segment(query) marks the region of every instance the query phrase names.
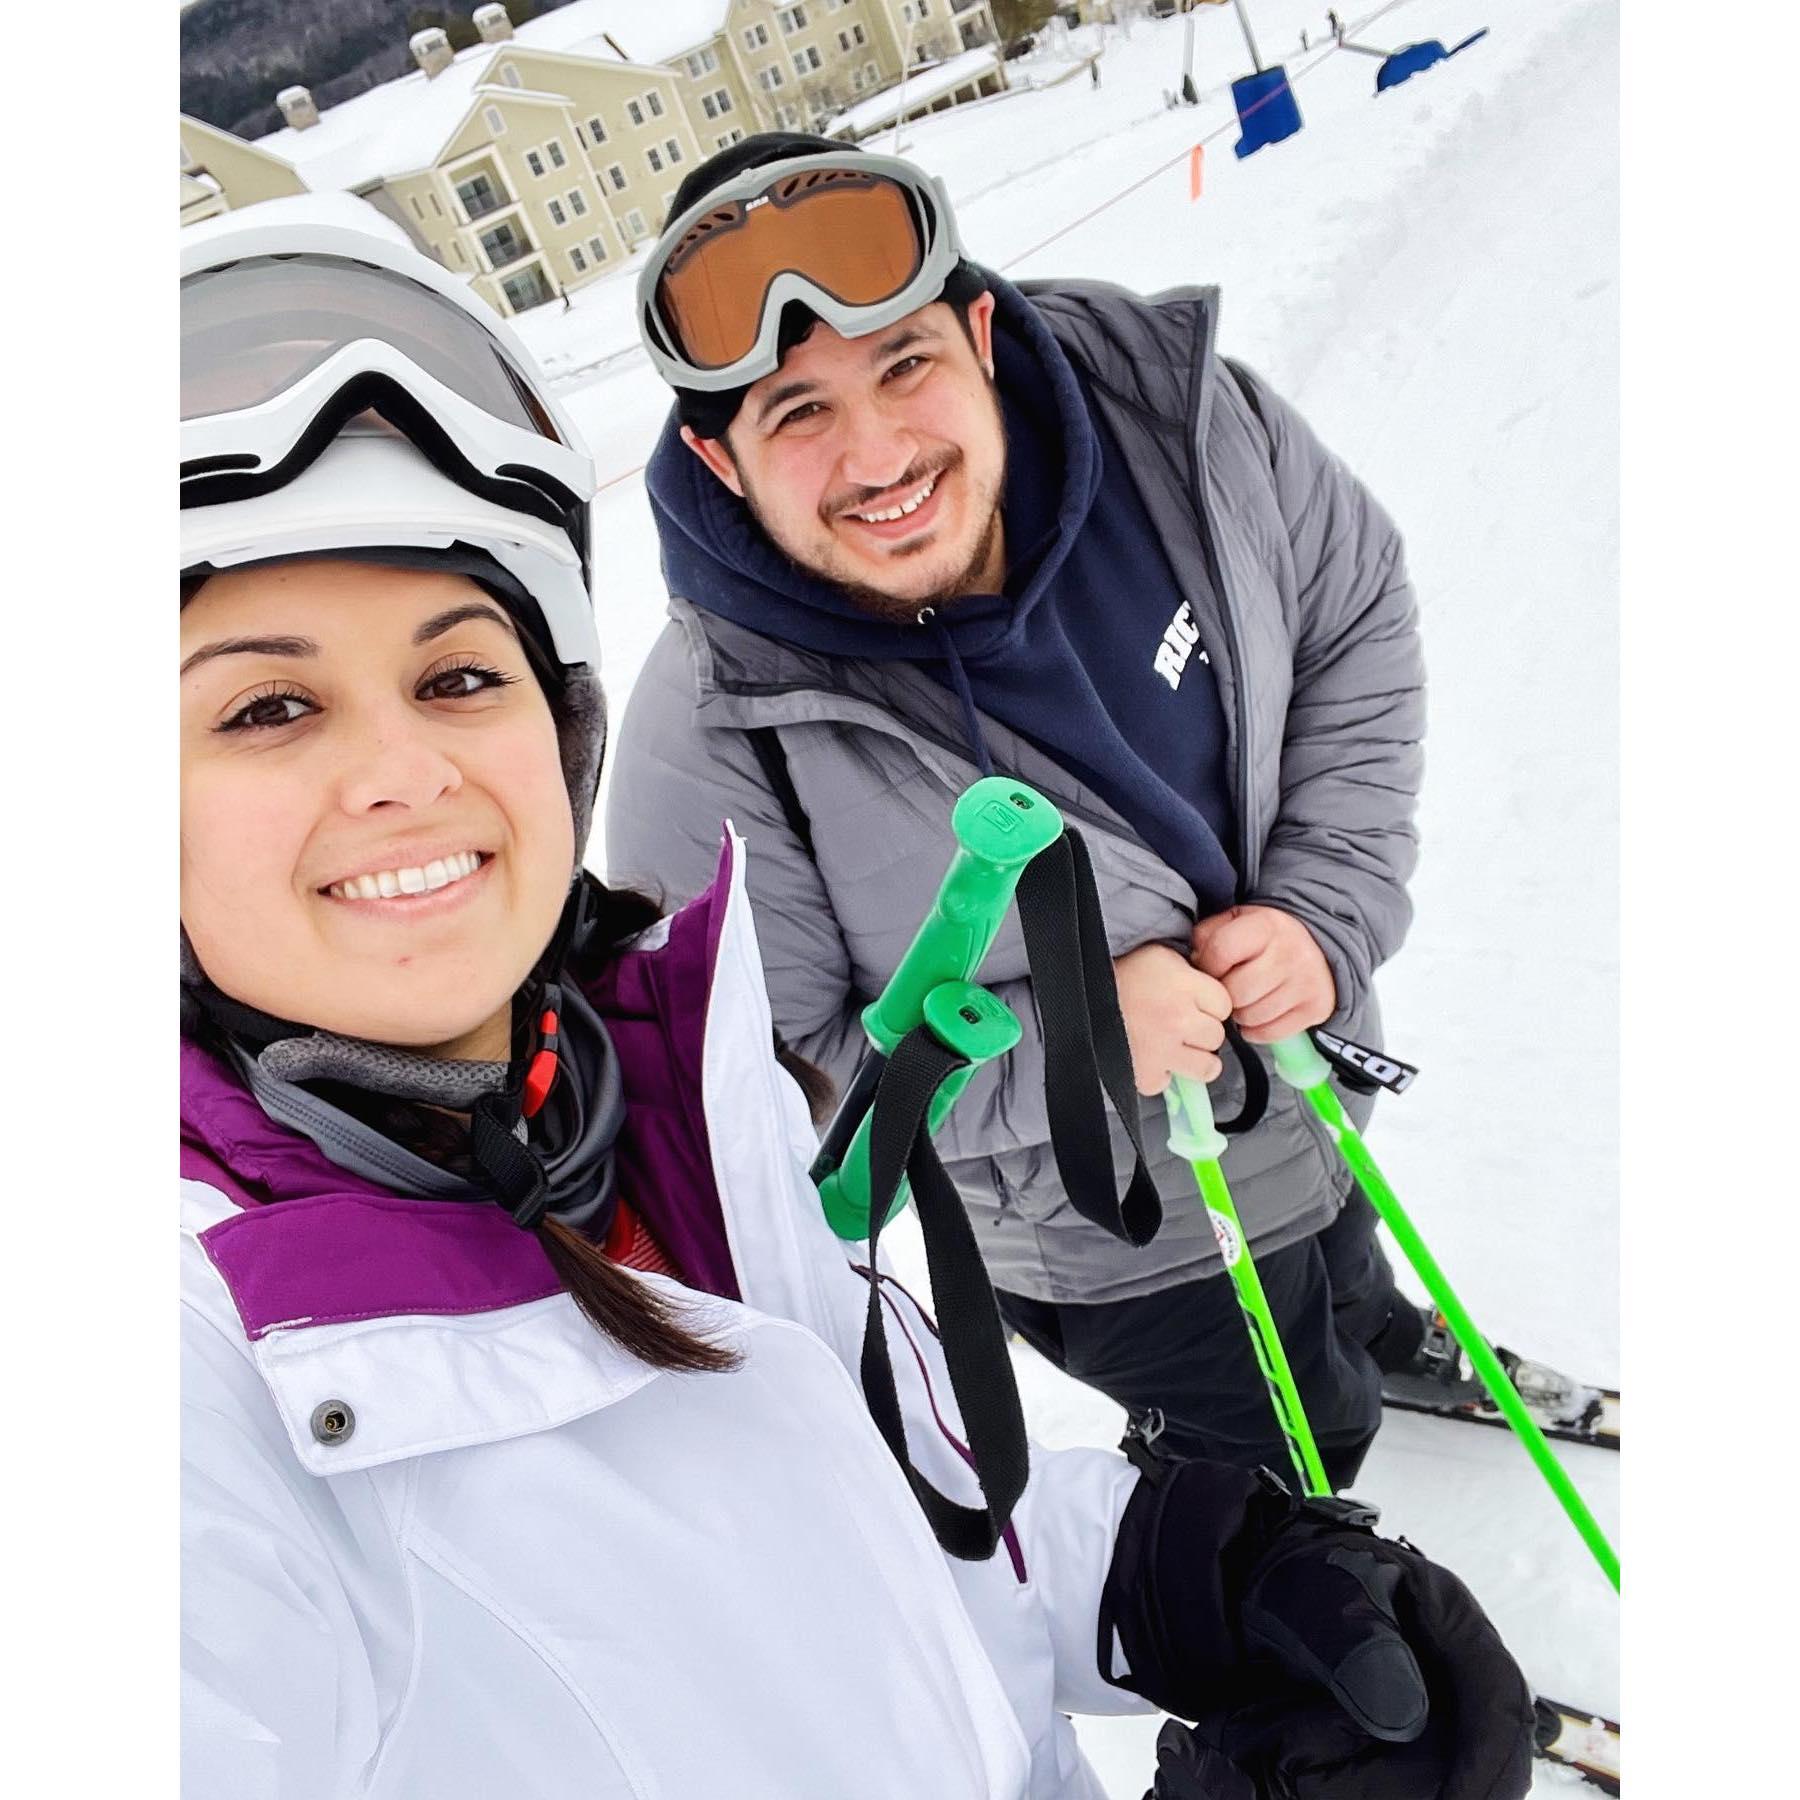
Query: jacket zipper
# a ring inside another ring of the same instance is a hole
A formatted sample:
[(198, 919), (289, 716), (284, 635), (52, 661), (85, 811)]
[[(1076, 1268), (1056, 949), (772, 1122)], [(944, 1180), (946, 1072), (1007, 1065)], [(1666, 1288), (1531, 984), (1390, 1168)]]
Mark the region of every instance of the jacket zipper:
[[(1235, 608), (1216, 549), (1206, 502), (1197, 431), (1188, 432), (1188, 461), (1204, 564), (1219, 599), (1221, 617), (1225, 626), (1233, 681), (1233, 709), (1236, 722), (1236, 815), (1239, 845), (1236, 900), (1242, 904), (1250, 885), (1249, 863), (1258, 854), (1250, 839), (1248, 808), (1250, 772), (1249, 743), (1250, 728), (1245, 666), (1237, 626)], [(1204, 381), (1204, 363), (1199, 378)]]

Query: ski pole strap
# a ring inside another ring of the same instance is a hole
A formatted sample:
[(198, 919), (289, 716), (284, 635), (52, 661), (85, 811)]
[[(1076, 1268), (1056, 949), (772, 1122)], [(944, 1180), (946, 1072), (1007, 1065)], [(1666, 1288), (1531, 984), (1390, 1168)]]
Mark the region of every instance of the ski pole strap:
[[(873, 1105), (870, 1139), (869, 1302), (861, 1362), (862, 1383), (869, 1412), (904, 1473), (941, 1549), (962, 1560), (983, 1561), (994, 1554), (1030, 1474), (1023, 1414), (996, 1300), (965, 1208), (936, 1154), (925, 1122), (932, 1097), (947, 1076), (969, 1064), (920, 1025), (906, 1035), (886, 1064)], [(984, 1504), (978, 1508), (956, 1503), (934, 1486), (911, 1462), (883, 1324), (877, 1241), (904, 1172), (909, 1179), (923, 1235), (943, 1352)]]
[[(1115, 977), (1089, 856), (1080, 832), (1071, 827), (1031, 861), (1018, 882), (1016, 899), (1044, 1041), (1047, 1099), (1053, 1152), (1066, 1196), (1080, 1216), (1135, 1247), (1149, 1243), (1160, 1228), (1163, 1207), (1149, 1172), (1129, 1045), (1119, 1005)], [(1135, 1160), (1123, 1197), (1118, 1191), (1104, 1101), (1109, 1099), (1132, 1145)]]
[(1244, 1076), (1245, 1090), (1243, 1105), (1235, 1117), (1227, 1121), (1214, 1120), (1214, 1129), (1228, 1137), (1246, 1133), (1260, 1123), (1265, 1114), (1271, 1091), (1267, 1068), (1235, 1022), (1228, 1019), (1224, 1026), (1225, 1039), (1235, 1055)]

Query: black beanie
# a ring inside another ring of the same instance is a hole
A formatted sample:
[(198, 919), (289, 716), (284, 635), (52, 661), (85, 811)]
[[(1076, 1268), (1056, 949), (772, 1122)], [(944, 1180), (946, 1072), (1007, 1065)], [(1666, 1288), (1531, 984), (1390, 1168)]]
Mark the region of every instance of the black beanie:
[[(860, 147), (813, 134), (786, 132), (756, 133), (724, 148), (691, 171), (675, 192), (668, 216), (672, 221), (706, 196), (747, 170), (794, 157), (816, 154), (861, 154)], [(743, 405), (748, 385), (730, 390), (706, 391), (674, 387), (676, 411), (681, 423), (703, 438), (722, 439)], [(951, 271), (938, 298), (962, 310), (987, 289), (986, 278), (964, 258)], [(784, 308), (778, 335), (778, 354), (782, 356), (808, 334), (818, 319), (811, 309), (793, 301)]]

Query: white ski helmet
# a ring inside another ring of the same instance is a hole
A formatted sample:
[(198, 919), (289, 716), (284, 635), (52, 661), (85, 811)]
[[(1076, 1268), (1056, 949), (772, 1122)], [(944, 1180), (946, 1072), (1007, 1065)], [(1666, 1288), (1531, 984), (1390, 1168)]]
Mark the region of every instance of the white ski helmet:
[(409, 244), (379, 214), (320, 217), (316, 196), (267, 202), (182, 233), (181, 563), (184, 583), (229, 566), (327, 554), (455, 569), (487, 584), (556, 671), (552, 696), (580, 854), (590, 823), (605, 730), (590, 576), (588, 510), (595, 488), (594, 468), (568, 418), (545, 390), (529, 354), (505, 322), (462, 281)]

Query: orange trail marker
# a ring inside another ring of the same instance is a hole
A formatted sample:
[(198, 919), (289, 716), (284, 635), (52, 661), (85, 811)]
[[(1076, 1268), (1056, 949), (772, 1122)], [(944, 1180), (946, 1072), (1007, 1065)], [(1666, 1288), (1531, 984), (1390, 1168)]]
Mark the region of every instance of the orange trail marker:
[(1197, 143), (1191, 152), (1189, 169), (1190, 179), (1190, 201), (1197, 200), (1202, 194), (1202, 165), (1204, 145)]

